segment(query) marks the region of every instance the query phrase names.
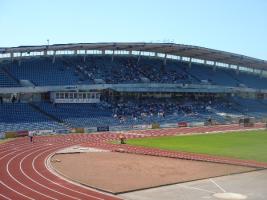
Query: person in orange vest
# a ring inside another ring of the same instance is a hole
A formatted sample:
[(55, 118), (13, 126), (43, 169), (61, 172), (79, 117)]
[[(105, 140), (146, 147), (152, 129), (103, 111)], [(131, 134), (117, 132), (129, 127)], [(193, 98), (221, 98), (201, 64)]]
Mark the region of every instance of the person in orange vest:
[(125, 139), (126, 141), (126, 137), (125, 136), (121, 134), (119, 137), (120, 141), (120, 144), (126, 144)]

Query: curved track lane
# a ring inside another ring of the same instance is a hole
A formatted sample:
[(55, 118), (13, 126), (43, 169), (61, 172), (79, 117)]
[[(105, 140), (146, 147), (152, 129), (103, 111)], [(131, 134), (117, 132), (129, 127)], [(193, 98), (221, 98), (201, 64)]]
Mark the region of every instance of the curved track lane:
[[(94, 147), (99, 147), (105, 149), (115, 150), (120, 146), (106, 143), (108, 141), (120, 138), (118, 133), (110, 133), (87, 134), (62, 135), (52, 136), (39, 136), (34, 138), (34, 143), (30, 143), (28, 138), (20, 138), (0, 145), (0, 200), (46, 200), (44, 199), (58, 200), (119, 200), (116, 196), (109, 195), (71, 182), (61, 178), (55, 173), (48, 169), (47, 161), (53, 153), (60, 149), (74, 145), (82, 145)], [(224, 131), (231, 130), (244, 129), (236, 125), (230, 125), (228, 126), (204, 127), (148, 130), (130, 131), (124, 134), (127, 138), (150, 137), (166, 136), (171, 135), (196, 133), (201, 132)], [(128, 152), (129, 153), (139, 153), (149, 155), (156, 155), (180, 158), (182, 157), (186, 159), (188, 155), (185, 155), (178, 152), (174, 152), (151, 149), (143, 149), (136, 147), (129, 147)], [(193, 155), (193, 159), (198, 159), (199, 155)], [(262, 128), (264, 125), (257, 125), (256, 128)], [(201, 155), (203, 159), (207, 159), (205, 156)]]
[(57, 200), (117, 200), (117, 197), (95, 191), (95, 190), (76, 185), (60, 178), (48, 170), (46, 164), (46, 160), (49, 156), (51, 154), (60, 149), (73, 145), (83, 143), (94, 139), (89, 135), (82, 135), (78, 134), (76, 135), (37, 137), (36, 136), (34, 144), (30, 143), (27, 138), (23, 138), (0, 145), (0, 191), (0, 199), (25, 200), (47, 200), (45, 199)]

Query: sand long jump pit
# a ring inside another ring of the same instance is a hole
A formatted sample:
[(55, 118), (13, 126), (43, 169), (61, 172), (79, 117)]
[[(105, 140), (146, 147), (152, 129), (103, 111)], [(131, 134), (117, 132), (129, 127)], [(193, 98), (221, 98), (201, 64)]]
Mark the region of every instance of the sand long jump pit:
[(231, 165), (206, 162), (185, 160), (152, 156), (103, 151), (105, 152), (98, 151), (100, 152), (65, 153), (55, 154), (51, 159), (52, 166), (57, 172), (73, 181), (101, 190), (115, 194), (138, 190), (172, 184), (196, 180), (226, 175), (251, 171), (255, 170), (255, 168)]

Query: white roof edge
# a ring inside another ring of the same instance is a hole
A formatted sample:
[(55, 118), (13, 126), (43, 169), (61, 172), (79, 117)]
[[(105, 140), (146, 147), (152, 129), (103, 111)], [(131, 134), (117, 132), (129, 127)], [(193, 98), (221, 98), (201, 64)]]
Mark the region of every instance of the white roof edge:
[(126, 50), (147, 51), (159, 53), (166, 53), (168, 54), (195, 58), (200, 59), (221, 62), (229, 64), (238, 65), (260, 69), (264, 69), (267, 70), (267, 61), (243, 55), (202, 47), (197, 46), (180, 44), (170, 43), (156, 43), (134, 42), (104, 42), (100, 43), (81, 43), (59, 44), (48, 45), (30, 46), (6, 47), (0, 47), (0, 54), (9, 53), (17, 53), (32, 52), (50, 50), (54, 51), (67, 50), (98, 50), (96, 49), (105, 50)]

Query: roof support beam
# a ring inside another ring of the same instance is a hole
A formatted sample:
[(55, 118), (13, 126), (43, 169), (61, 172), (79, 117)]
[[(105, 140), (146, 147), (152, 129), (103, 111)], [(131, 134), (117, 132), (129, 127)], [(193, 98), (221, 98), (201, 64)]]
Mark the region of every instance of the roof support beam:
[(238, 75), (240, 71), (239, 66), (238, 64), (237, 66), (236, 72)]
[(114, 59), (114, 50), (112, 50), (112, 55), (111, 60), (113, 63)]
[(188, 65), (191, 70), (192, 64), (192, 58), (190, 57), (189, 61), (189, 65)]
[(55, 63), (56, 55), (56, 51), (53, 51), (53, 58), (52, 63), (54, 64)]
[(13, 62), (14, 58), (14, 53), (12, 51), (10, 54), (11, 62)]
[(137, 59), (137, 63), (138, 65), (141, 58), (141, 51), (139, 51), (138, 60)]
[(214, 61), (213, 67), (213, 71), (216, 71), (217, 66), (217, 62)]
[(18, 65), (20, 66), (21, 64), (22, 52), (20, 52), (19, 57)]
[(87, 50), (85, 50), (85, 53), (83, 57), (83, 61), (85, 64), (86, 60)]
[(167, 54), (165, 54), (164, 57), (164, 66), (166, 66), (167, 62)]

